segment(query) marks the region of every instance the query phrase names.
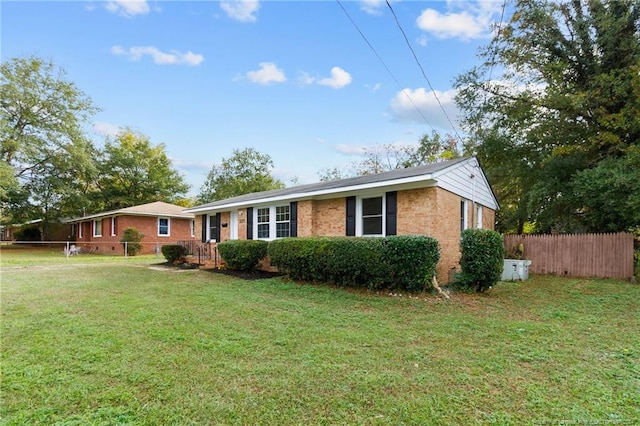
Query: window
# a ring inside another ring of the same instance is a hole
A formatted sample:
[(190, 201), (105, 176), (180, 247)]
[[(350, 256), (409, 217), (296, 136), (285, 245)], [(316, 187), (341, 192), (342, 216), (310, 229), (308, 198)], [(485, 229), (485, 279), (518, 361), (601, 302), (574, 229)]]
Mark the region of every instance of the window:
[(195, 237), (195, 228), (196, 224), (195, 220), (191, 220), (190, 227), (190, 233), (191, 237)]
[(257, 238), (262, 239), (268, 239), (270, 236), (270, 208), (258, 208), (257, 211)]
[(111, 236), (115, 236), (117, 235), (116, 228), (116, 217), (114, 216), (112, 217), (111, 218)]
[(170, 234), (170, 219), (168, 218), (158, 218), (158, 235), (161, 236), (169, 236)]
[(78, 238), (81, 239), (83, 238), (83, 223), (81, 222), (77, 224), (78, 230)]
[(93, 236), (96, 237), (101, 237), (102, 235), (102, 220), (94, 220), (93, 223)]
[(460, 204), (460, 226), (461, 232), (468, 228), (467, 213), (467, 200), (463, 199)]
[(375, 197), (373, 198), (366, 198), (361, 200), (362, 210), (362, 235), (365, 236), (383, 236), (383, 197)]
[(290, 208), (289, 204), (284, 206), (276, 206), (276, 238), (282, 238), (290, 236)]
[(258, 239), (272, 239), (288, 237), (290, 236), (290, 205), (285, 205), (281, 206), (273, 206), (256, 209), (256, 221), (254, 231)]

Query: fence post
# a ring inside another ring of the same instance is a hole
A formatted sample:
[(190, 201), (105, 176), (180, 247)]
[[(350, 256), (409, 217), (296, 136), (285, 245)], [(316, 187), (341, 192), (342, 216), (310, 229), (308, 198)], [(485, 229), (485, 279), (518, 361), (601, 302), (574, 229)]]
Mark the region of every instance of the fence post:
[(66, 258), (68, 259), (70, 255), (70, 248), (69, 241), (67, 241), (66, 244), (66, 251), (65, 249)]
[(124, 257), (127, 258), (128, 256), (128, 243), (126, 240), (124, 243)]

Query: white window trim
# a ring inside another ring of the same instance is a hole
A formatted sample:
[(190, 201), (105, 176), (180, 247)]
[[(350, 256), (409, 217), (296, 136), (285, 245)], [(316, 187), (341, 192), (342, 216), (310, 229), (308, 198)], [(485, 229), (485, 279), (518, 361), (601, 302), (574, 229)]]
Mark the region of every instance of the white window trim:
[(83, 239), (83, 224), (84, 223), (80, 222), (77, 224), (78, 234), (78, 239)]
[[(160, 237), (170, 237), (171, 231), (171, 222), (170, 218), (166, 217), (158, 217), (157, 222), (157, 235)], [(166, 219), (167, 221), (167, 234), (161, 234), (160, 231), (160, 221)]]
[(238, 235), (239, 211), (235, 210), (230, 213), (230, 225), (229, 223), (230, 231), (230, 239), (232, 240), (236, 240), (238, 239)]
[(192, 238), (195, 237), (195, 233), (196, 223), (195, 219), (192, 219), (190, 223), (190, 235)]
[[(96, 219), (92, 221), (93, 231), (93, 237), (102, 237), (102, 219)], [(96, 224), (99, 223), (100, 223), (100, 232), (98, 235), (97, 231), (97, 227)]]
[(463, 229), (461, 230), (465, 230), (469, 228), (469, 219), (468, 214), (469, 216), (469, 200), (465, 199), (461, 199), (461, 203), (464, 203), (463, 216), (461, 219), (463, 220)]
[(112, 216), (111, 219), (111, 236), (116, 236), (115, 228), (116, 220), (116, 216)]
[[(386, 237), (386, 194), (372, 194), (368, 195), (356, 197), (356, 236), (375, 237)], [(382, 234), (375, 234), (363, 235), (363, 224), (362, 203), (363, 199), (368, 199), (371, 198), (382, 198)]]
[[(254, 239), (259, 240), (271, 241), (277, 239), (284, 237), (276, 237), (276, 230), (277, 226), (276, 217), (276, 208), (285, 206), (290, 208), (290, 204), (281, 204), (277, 205), (254, 207), (255, 216), (255, 220), (253, 220), (253, 231)], [(269, 208), (269, 237), (265, 238), (258, 238), (258, 209), (266, 209)], [(289, 226), (291, 226), (291, 210), (289, 210)], [(285, 223), (281, 221), (280, 223)]]

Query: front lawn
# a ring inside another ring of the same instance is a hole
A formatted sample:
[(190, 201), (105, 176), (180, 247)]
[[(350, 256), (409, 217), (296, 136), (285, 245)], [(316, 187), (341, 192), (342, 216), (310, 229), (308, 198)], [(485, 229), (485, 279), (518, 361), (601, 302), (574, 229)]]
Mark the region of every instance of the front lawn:
[(501, 283), (486, 294), (454, 294), (449, 302), (431, 295), (417, 297), (378, 295), (287, 282), (279, 278), (250, 281), (199, 270), (169, 270), (152, 266), (149, 258), (80, 263), (19, 258), (5, 251), (1, 258), (2, 362), (0, 423), (7, 425), (40, 424), (348, 424), (556, 424), (560, 422), (634, 424), (640, 417), (640, 285), (610, 280), (592, 280), (534, 276), (526, 283)]

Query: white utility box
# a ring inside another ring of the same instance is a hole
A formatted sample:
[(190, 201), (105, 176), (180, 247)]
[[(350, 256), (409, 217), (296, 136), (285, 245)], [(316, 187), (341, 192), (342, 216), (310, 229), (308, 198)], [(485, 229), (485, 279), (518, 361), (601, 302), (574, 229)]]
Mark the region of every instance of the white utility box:
[(523, 281), (528, 279), (529, 271), (529, 267), (531, 264), (531, 260), (508, 259), (504, 259), (504, 263), (501, 281)]

